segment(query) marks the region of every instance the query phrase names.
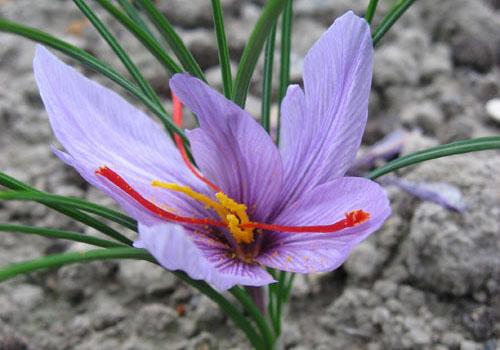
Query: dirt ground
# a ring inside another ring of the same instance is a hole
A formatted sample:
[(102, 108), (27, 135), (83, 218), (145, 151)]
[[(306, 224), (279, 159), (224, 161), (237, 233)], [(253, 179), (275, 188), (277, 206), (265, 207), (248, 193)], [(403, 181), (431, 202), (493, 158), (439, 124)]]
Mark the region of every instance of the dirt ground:
[[(343, 267), (329, 274), (298, 276), (285, 324), (284, 340), (287, 349), (429, 349), (492, 350), (500, 348), (500, 153), (491, 151), (436, 160), (400, 172), (405, 180), (446, 182), (459, 188), (468, 207), (460, 214), (433, 203), (419, 200), (394, 187), (388, 187), (394, 213), (384, 227), (357, 248)], [(247, 349), (249, 344), (211, 301), (197, 293), (161, 269), (144, 262), (126, 261), (74, 265), (26, 276), (0, 284), (0, 350), (209, 349)], [(409, 131), (401, 155), (453, 140), (500, 134), (499, 110), (485, 108), (488, 102), (500, 96), (500, 2), (493, 0), (419, 0), (376, 48), (373, 88), (365, 144), (370, 145), (397, 128)], [(59, 194), (77, 196), (105, 204), (113, 204), (52, 155), (50, 145), (55, 143), (32, 74), (34, 43), (0, 32), (0, 169), (38, 188)], [(70, 0), (0, 0), (0, 16), (48, 31), (83, 48), (121, 69), (120, 63)], [(209, 1), (164, 0), (162, 7), (196, 56), (213, 86), (221, 86)], [(361, 15), (368, 0), (296, 0), (292, 57), (292, 81), (300, 82), (303, 58), (309, 47), (335, 18), (350, 8)], [(58, 252), (88, 249), (85, 245), (1, 232), (0, 265)], [(1, 202), (0, 221), (93, 232), (39, 205), (23, 202)], [(263, 1), (223, 0), (232, 58), (236, 63)], [(163, 96), (168, 96), (167, 77), (151, 56), (114, 21), (109, 23), (146, 76)], [(258, 66), (247, 109), (258, 118), (262, 65)], [(84, 69), (84, 73), (117, 90), (114, 84)], [(389, 1), (381, 1), (380, 11), (387, 9)], [(109, 15), (96, 11), (108, 20)]]

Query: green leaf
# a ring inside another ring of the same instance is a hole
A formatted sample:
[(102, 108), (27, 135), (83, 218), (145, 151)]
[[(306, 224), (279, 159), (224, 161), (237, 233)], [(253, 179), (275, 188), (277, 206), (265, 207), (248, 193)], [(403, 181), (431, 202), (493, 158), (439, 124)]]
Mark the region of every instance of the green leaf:
[(253, 30), (249, 40), (242, 54), (238, 68), (237, 74), (235, 80), (233, 92), (233, 101), (243, 108), (245, 104), (247, 94), (250, 81), (268, 35), (280, 14), (287, 3), (287, 0), (269, 0), (264, 7), (260, 16)]
[(272, 81), (274, 58), (274, 53), (276, 34), (276, 23), (272, 28), (267, 39), (265, 48), (264, 59), (262, 96), (261, 117), (261, 123), (265, 130), (269, 133), (270, 131), (270, 119), (272, 100)]
[(142, 19), (140, 15), (134, 6), (130, 1), (131, 0), (117, 0), (120, 5), (124, 11), (129, 17), (132, 21), (133, 21), (153, 38), (157, 41), (159, 41), (158, 40), (151, 31), (147, 25)]
[(116, 7), (108, 0), (95, 0), (111, 15), (127, 29), (132, 34), (138, 39), (165, 68), (171, 75), (181, 72), (183, 71), (178, 65), (166, 52), (151, 34), (144, 30), (131, 19)]
[(102, 74), (118, 84), (139, 100), (161, 120), (163, 124), (167, 129), (180, 135), (186, 144), (188, 141), (183, 131), (174, 124), (164, 110), (142, 93), (136, 85), (126, 79), (106, 64), (96, 58), (83, 50), (46, 33), (37, 29), (27, 27), (20, 24), (0, 19), (0, 31), (16, 34), (53, 48), (76, 60), (97, 72)]
[(266, 344), (268, 349), (272, 348), (275, 340), (269, 324), (258, 308), (248, 294), (244, 290), (239, 287), (233, 287), (230, 291), (233, 296), (243, 305), (245, 309), (255, 321), (258, 328), (261, 333)]
[(374, 170), (366, 176), (370, 179), (375, 179), (381, 176), (399, 169), (405, 167), (425, 161), (448, 156), (465, 153), (474, 152), (485, 150), (500, 149), (500, 136), (494, 136), (492, 137), (485, 137), (454, 142), (447, 144), (434, 147), (407, 155), (403, 157), (394, 160), (381, 167)]
[(70, 241), (80, 242), (104, 248), (119, 247), (124, 247), (124, 244), (114, 242), (83, 234), (80, 233), (62, 230), (45, 228), (29, 226), (9, 224), (0, 224), (0, 231), (9, 233), (11, 232), (27, 234), (31, 234), (38, 235), (50, 238), (72, 240)]
[(220, 0), (211, 0), (213, 13), (214, 23), (217, 41), (218, 51), (220, 65), (222, 78), (224, 94), (226, 98), (231, 98), (232, 94), (232, 75), (230, 62), (230, 58), (226, 35), (224, 24), (224, 21), (221, 3), (220, 4)]
[(0, 200), (11, 200), (34, 201), (64, 206), (85, 211), (103, 217), (119, 224), (133, 231), (137, 231), (137, 222), (128, 216), (111, 209), (77, 198), (61, 196), (38, 192), (14, 191), (0, 191)]
[(13, 278), (21, 274), (25, 274), (37, 271), (43, 269), (60, 267), (64, 265), (92, 261), (98, 260), (121, 259), (133, 259), (146, 260), (154, 262), (154, 258), (145, 250), (131, 247), (117, 247), (115, 248), (101, 249), (91, 250), (83, 252), (74, 252), (59, 254), (55, 254), (33, 260), (12, 264), (0, 269), (0, 282)]
[[(69, 264), (80, 263), (99, 260), (122, 259), (126, 259), (145, 260), (157, 264), (156, 260), (146, 250), (129, 247), (115, 247), (117, 248), (100, 249), (81, 252), (74, 252), (59, 254), (55, 254), (40, 258), (24, 262), (13, 264), (0, 269), (0, 281), (4, 281), (15, 277), (21, 274), (25, 274), (37, 271), (43, 269), (60, 267)], [(189, 278), (184, 272), (177, 271), (173, 274), (188, 284), (197, 289), (219, 305), (221, 308), (246, 335), (256, 349), (266, 349), (263, 345), (262, 340), (252, 326), (233, 304), (216, 291), (205, 282)]]
[(393, 25), (416, 0), (399, 0), (389, 11), (387, 15), (383, 19), (376, 28), (372, 35), (373, 44), (375, 47), (382, 38)]
[[(292, 0), (287, 0), (286, 6), (282, 18), (281, 37), (280, 70), (279, 100), (280, 104), (285, 96), (289, 84), (290, 70), (291, 41), (292, 30), (293, 10)], [(279, 145), (281, 122), (281, 110), (278, 116), (276, 143)]]
[(116, 54), (144, 94), (156, 103), (162, 109), (162, 105), (156, 93), (151, 86), (142, 75), (139, 70), (118, 42), (114, 36), (110, 33), (106, 27), (89, 7), (84, 0), (73, 0), (76, 5), (93, 25), (102, 37)]
[[(132, 241), (107, 225), (91, 216), (77, 210), (64, 206), (48, 203), (41, 201), (40, 203), (63, 214), (95, 229), (115, 239), (128, 245), (132, 245)], [(0, 172), (0, 185), (4, 186), (10, 189), (18, 191), (30, 191), (43, 193), (28, 185), (3, 173)]]
[(166, 18), (155, 6), (150, 0), (136, 0), (143, 8), (153, 24), (155, 25), (158, 31), (169, 45), (172, 50), (183, 66), (191, 75), (205, 81), (204, 75), (199, 65), (191, 53), (187, 48), (180, 37)]
[(365, 18), (368, 23), (371, 24), (372, 21), (377, 7), (378, 5), (378, 0), (370, 0), (365, 14)]

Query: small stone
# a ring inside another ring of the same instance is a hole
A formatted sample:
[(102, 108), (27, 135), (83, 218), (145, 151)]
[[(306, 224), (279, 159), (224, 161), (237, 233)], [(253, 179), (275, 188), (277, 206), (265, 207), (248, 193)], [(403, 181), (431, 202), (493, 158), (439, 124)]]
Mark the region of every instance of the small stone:
[(212, 327), (216, 324), (222, 323), (224, 319), (224, 315), (216, 304), (206, 296), (203, 295), (199, 298), (197, 307), (194, 313), (195, 321), (198, 327), (202, 329), (206, 329)]
[(0, 339), (0, 350), (27, 350), (31, 349), (29, 347), (23, 339), (12, 336), (5, 336)]
[(395, 45), (382, 46), (378, 51), (375, 52), (374, 73), (374, 83), (376, 86), (385, 87), (391, 85), (411, 85), (416, 84), (419, 80), (420, 75), (417, 61), (410, 52), (402, 50)]
[(102, 304), (94, 316), (93, 322), (93, 326), (96, 331), (101, 331), (105, 329), (113, 326), (121, 322), (125, 318), (127, 314), (125, 309), (121, 305), (107, 302)]
[(429, 101), (424, 101), (410, 105), (401, 113), (401, 119), (404, 125), (413, 128), (417, 126), (422, 128), (426, 134), (435, 135), (438, 128), (443, 124), (444, 120), (444, 115), (442, 111), (433, 103)]
[(178, 316), (174, 309), (164, 305), (154, 303), (156, 304), (147, 304), (138, 311), (134, 324), (136, 325), (138, 334), (148, 337), (156, 338), (160, 338), (164, 337), (166, 331), (175, 331), (178, 327)]
[(382, 261), (381, 257), (379, 253), (371, 241), (364, 241), (363, 243), (354, 249), (349, 258), (344, 265), (344, 268), (348, 274), (354, 278), (359, 279), (367, 279), (374, 276), (377, 270), (381, 265)]
[(381, 324), (387, 322), (391, 316), (391, 315), (388, 309), (384, 307), (376, 307), (373, 312), (372, 317), (372, 322), (376, 324)]
[(500, 98), (495, 98), (490, 100), (485, 104), (485, 108), (488, 115), (492, 120), (498, 123), (500, 123)]
[(479, 350), (483, 349), (483, 347), (482, 345), (469, 340), (465, 340), (460, 343), (460, 350)]
[(457, 348), (463, 340), (463, 336), (459, 333), (453, 332), (447, 332), (443, 334), (441, 338), (441, 342), (445, 345), (449, 346), (451, 348)]
[(218, 342), (216, 340), (212, 334), (205, 332), (203, 332), (198, 335), (189, 341), (189, 343), (187, 347), (188, 349), (197, 350), (213, 350), (217, 349), (216, 343)]

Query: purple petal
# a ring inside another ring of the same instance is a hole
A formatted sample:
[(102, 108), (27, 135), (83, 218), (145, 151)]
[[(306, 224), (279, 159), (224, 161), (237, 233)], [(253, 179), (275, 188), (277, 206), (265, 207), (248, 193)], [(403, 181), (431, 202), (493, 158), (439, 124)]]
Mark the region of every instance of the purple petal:
[(464, 200), (461, 192), (457, 187), (445, 182), (414, 182), (401, 179), (397, 177), (391, 176), (390, 177), (386, 176), (381, 179), (381, 183), (384, 185), (393, 185), (408, 193), (409, 193), (423, 200), (433, 202), (445, 208), (462, 213), (467, 209), (467, 205)]
[(370, 214), (369, 220), (356, 226), (332, 233), (269, 233), (263, 244), (263, 250), (257, 260), (264, 265), (282, 270), (305, 273), (329, 271), (338, 267), (344, 262), (355, 245), (379, 228), (390, 214), (391, 210), (385, 191), (375, 182), (362, 178), (344, 177), (319, 186), (285, 209), (274, 222), (281, 225), (302, 226), (327, 225), (342, 220), (347, 212), (362, 209)]
[(153, 179), (186, 184), (194, 187), (202, 185), (185, 167), (177, 150), (162, 128), (143, 113), (134, 107), (117, 94), (84, 77), (75, 70), (62, 62), (42, 46), (37, 46), (34, 62), (35, 77), (54, 132), (57, 138), (69, 154), (56, 153), (63, 161), (72, 166), (88, 181), (114, 198), (135, 218), (147, 223), (152, 223), (160, 221), (148, 213), (106, 180), (94, 174), (95, 170), (100, 166), (107, 165), (127, 180), (139, 192), (144, 196), (176, 209), (180, 213), (191, 214), (203, 211), (201, 204), (197, 207), (189, 200), (175, 193), (169, 193), (152, 188), (150, 184)]
[(165, 269), (174, 271), (179, 270), (186, 272), (193, 279), (206, 281), (219, 291), (224, 291), (236, 285), (261, 286), (274, 282), (271, 276), (260, 266), (245, 264), (238, 260), (230, 258), (225, 246), (221, 243), (210, 239), (205, 240), (201, 238), (195, 243), (191, 235), (179, 225), (171, 224), (165, 224), (153, 226), (146, 226), (139, 223), (139, 239), (134, 243), (134, 247), (147, 249)]
[(282, 164), (280, 155), (270, 136), (266, 132), (249, 114), (201, 81), (186, 74), (176, 74), (170, 81), (171, 88), (184, 104), (198, 116), (200, 127), (188, 133), (189, 138), (195, 160), (206, 177), (217, 185), (228, 195), (235, 200), (246, 204), (250, 210), (249, 214), (255, 220), (265, 220), (272, 210), (280, 192), (282, 184)]
[(297, 86), (290, 87), (282, 105), (281, 152), (284, 161), (286, 192), (293, 195), (284, 201), (296, 199), (300, 194), (308, 191), (320, 184), (345, 174), (352, 162), (359, 147), (366, 122), (368, 109), (368, 101), (371, 84), (372, 72), (373, 50), (369, 27), (365, 20), (356, 16), (351, 11), (336, 20), (309, 51), (305, 59), (304, 68), (304, 95)]
[(349, 173), (356, 174), (361, 174), (376, 165), (380, 161), (388, 161), (393, 157), (400, 153), (408, 137), (408, 132), (402, 129), (396, 129), (374, 144), (370, 147), (360, 156), (356, 158), (349, 170)]

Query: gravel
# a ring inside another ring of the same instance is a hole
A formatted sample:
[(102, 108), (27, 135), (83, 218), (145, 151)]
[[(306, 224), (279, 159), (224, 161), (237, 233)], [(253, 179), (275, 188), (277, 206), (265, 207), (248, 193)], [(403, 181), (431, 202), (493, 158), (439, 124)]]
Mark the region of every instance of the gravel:
[[(422, 202), (394, 188), (388, 188), (394, 213), (384, 227), (358, 247), (343, 267), (332, 273), (297, 277), (285, 323), (283, 341), (287, 349), (461, 349), (497, 349), (500, 345), (500, 192), (498, 151), (440, 159), (403, 170), (398, 174), (409, 181), (447, 182), (459, 188), (469, 208), (461, 215), (432, 203)], [(162, 269), (145, 262), (127, 261), (75, 265), (25, 276), (0, 284), (0, 350), (127, 349), (249, 349), (243, 335), (207, 297), (202, 296)], [(420, 0), (403, 18), (377, 47), (369, 120), (364, 141), (368, 146), (395, 129), (403, 127), (409, 132), (401, 154), (406, 154), (447, 141), (499, 134), (497, 102), (500, 97), (500, 2), (492, 0)], [(31, 67), (35, 44), (17, 37), (0, 33), (0, 169), (40, 189), (112, 205), (112, 201), (88, 185), (53, 156), (49, 146), (55, 143), (36, 88)], [(52, 32), (98, 56), (123, 71), (119, 61), (69, 1), (0, 0), (0, 16)], [(209, 1), (165, 1), (161, 6), (191, 48), (214, 87), (222, 87)], [(295, 0), (296, 13), (291, 65), (292, 81), (300, 83), (304, 54), (335, 16), (352, 7), (360, 15), (368, 1)], [(56, 252), (86, 250), (87, 246), (25, 235), (3, 233), (0, 242), (0, 266)], [(223, 3), (234, 72), (263, 0), (248, 1), (228, 0)], [(24, 202), (1, 202), (0, 221), (97, 233), (84, 227), (41, 206)], [(155, 89), (163, 96), (168, 96), (167, 76), (151, 55), (97, 7), (96, 11), (112, 28)], [(262, 61), (258, 64), (246, 108), (257, 117), (260, 109)], [(114, 84), (84, 68), (83, 73), (121, 92)], [(382, 1), (375, 22), (388, 7)]]

